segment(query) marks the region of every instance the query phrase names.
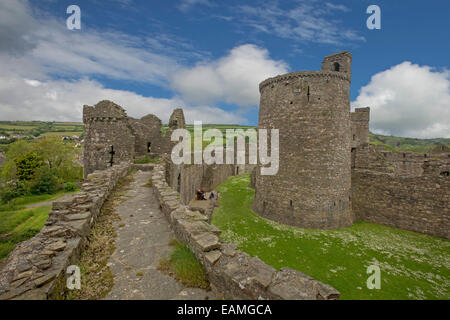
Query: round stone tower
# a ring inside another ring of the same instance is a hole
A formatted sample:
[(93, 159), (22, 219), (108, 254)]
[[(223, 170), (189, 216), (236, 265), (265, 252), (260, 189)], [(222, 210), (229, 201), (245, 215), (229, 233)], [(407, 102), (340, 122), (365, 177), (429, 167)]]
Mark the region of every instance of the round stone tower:
[(350, 226), (353, 222), (350, 197), (351, 187), (351, 147), (350, 102), (351, 54), (347, 52), (340, 52), (324, 58), (321, 71), (305, 71), (295, 72), (267, 79), (260, 84), (260, 104), (258, 128), (279, 129), (279, 172), (275, 175), (261, 175), (259, 168), (255, 171), (255, 197), (252, 209), (263, 217), (286, 224), (301, 227), (326, 229)]

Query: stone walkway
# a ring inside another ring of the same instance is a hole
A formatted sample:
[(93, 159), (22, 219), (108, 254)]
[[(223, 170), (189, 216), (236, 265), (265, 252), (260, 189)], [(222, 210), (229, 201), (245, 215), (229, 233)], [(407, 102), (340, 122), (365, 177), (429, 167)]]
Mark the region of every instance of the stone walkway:
[(169, 257), (172, 249), (168, 244), (175, 237), (166, 219), (161, 211), (151, 188), (144, 186), (151, 177), (151, 172), (138, 171), (134, 175), (134, 180), (125, 195), (129, 198), (116, 208), (116, 212), (121, 216), (121, 221), (114, 223), (117, 231), (116, 248), (108, 263), (114, 276), (114, 286), (105, 299), (118, 300), (140, 299), (183, 300), (195, 299), (197, 300), (212, 299), (211, 293), (201, 289), (185, 287), (173, 278), (160, 272), (157, 268), (160, 260)]

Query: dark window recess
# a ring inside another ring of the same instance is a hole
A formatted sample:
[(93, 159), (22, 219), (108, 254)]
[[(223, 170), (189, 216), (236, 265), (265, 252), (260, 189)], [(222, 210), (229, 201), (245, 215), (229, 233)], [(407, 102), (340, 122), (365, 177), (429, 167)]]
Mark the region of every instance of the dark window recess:
[(340, 71), (340, 67), (339, 63), (335, 62), (333, 66), (334, 67), (334, 71)]
[(356, 148), (351, 148), (351, 168), (355, 168), (356, 164)]
[(424, 154), (424, 158), (427, 158), (427, 154)]
[(294, 201), (290, 200), (290, 205), (291, 209), (293, 206), (293, 202)]
[(445, 176), (450, 176), (450, 172), (448, 171), (444, 171), (440, 173), (440, 175)]
[(353, 141), (357, 140), (356, 139), (356, 135), (354, 133), (353, 137)]
[(180, 192), (181, 188), (181, 174), (179, 174), (177, 180), (177, 191)]
[(404, 152), (403, 154), (403, 158), (406, 158), (406, 154)]
[(147, 152), (150, 153), (151, 151), (151, 142), (148, 142), (147, 145)]
[(310, 100), (310, 88), (308, 85), (307, 92), (307, 99), (309, 103)]

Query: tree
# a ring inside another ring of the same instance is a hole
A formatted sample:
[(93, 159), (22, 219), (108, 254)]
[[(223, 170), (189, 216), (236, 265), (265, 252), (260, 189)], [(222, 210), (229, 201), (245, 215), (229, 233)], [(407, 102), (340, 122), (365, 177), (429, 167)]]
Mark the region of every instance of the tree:
[(7, 201), (12, 197), (31, 193), (35, 194), (46, 193), (53, 193), (66, 182), (75, 182), (82, 179), (82, 168), (76, 160), (77, 155), (75, 149), (71, 143), (66, 143), (57, 137), (48, 137), (33, 141), (20, 140), (10, 145), (5, 155), (8, 160), (1, 169), (0, 173), (0, 195), (3, 201)]
[(28, 181), (32, 180), (37, 169), (41, 167), (43, 163), (42, 159), (35, 151), (31, 151), (18, 157), (13, 160), (16, 166), (16, 176), (19, 181)]

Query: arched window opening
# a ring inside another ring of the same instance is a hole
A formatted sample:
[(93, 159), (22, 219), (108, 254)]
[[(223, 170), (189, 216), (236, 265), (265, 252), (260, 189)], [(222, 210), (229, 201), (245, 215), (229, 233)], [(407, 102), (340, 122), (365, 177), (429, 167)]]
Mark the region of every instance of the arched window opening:
[(335, 62), (333, 66), (334, 66), (334, 71), (340, 71), (340, 67), (339, 63)]

